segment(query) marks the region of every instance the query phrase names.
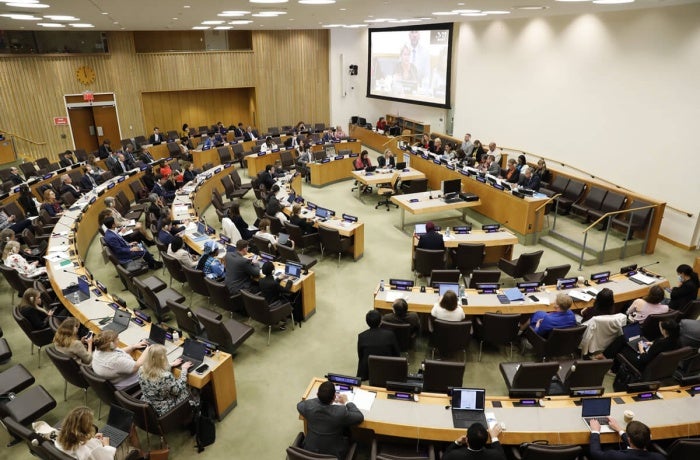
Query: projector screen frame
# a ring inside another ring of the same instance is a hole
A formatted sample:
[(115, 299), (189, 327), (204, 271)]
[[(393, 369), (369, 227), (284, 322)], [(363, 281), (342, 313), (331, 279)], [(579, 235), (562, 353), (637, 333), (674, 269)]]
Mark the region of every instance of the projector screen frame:
[[(449, 23), (427, 24), (380, 28), (370, 28), (368, 32), (367, 67), (367, 76), (366, 97), (375, 99), (379, 99), (418, 105), (448, 109), (451, 108), (452, 58), (452, 53), (454, 34), (454, 23)], [(445, 98), (444, 103), (438, 103), (395, 97), (380, 95), (372, 93), (372, 39), (373, 33), (382, 32), (407, 32), (414, 30), (425, 31), (442, 30), (448, 31), (445, 91)]]

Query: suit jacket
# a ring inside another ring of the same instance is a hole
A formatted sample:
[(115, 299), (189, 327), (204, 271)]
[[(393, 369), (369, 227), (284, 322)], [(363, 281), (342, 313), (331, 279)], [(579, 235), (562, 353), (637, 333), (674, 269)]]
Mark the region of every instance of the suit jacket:
[(443, 456), (442, 460), (494, 460), (505, 460), (506, 458), (503, 448), (498, 441), (478, 451), (469, 450), (467, 446), (459, 446), (453, 442), (447, 447)]
[[(535, 173), (533, 173), (529, 180), (526, 179), (522, 181), (522, 187), (536, 191), (539, 191), (541, 179), (539, 175)], [(525, 178), (524, 174), (523, 176), (522, 174), (521, 178)]]
[(390, 356), (400, 356), (400, 351), (396, 337), (393, 331), (378, 328), (370, 329), (364, 331), (358, 335), (357, 349), (358, 355), (358, 364), (357, 375), (366, 381), (369, 377), (368, 360), (369, 355)]
[(125, 239), (114, 231), (110, 229), (106, 231), (104, 238), (107, 245), (117, 258), (121, 264), (125, 264), (134, 259), (140, 258), (143, 254), (141, 252), (131, 251), (131, 247)]
[(155, 133), (149, 137), (149, 143), (155, 145), (161, 144), (161, 143), (165, 141), (165, 137), (162, 133), (157, 135), (159, 136), (157, 138)]
[(244, 141), (249, 141), (253, 140), (253, 136), (254, 137), (258, 138), (252, 133), (250, 133), (246, 131), (243, 135), (244, 139)]
[[(379, 167), (385, 167), (387, 162), (387, 160), (383, 155), (379, 157), (378, 158), (378, 163)], [(395, 167), (396, 163), (395, 158), (393, 156), (389, 158), (389, 164), (391, 167)]]
[[(97, 182), (94, 177), (90, 176), (89, 174), (85, 174), (81, 179), (80, 184), (80, 188), (84, 191), (88, 191), (93, 189), (97, 184)], [(94, 185), (93, 183), (94, 180)]]
[(61, 196), (66, 193), (70, 193), (74, 196), (73, 197), (77, 199), (81, 197), (81, 192), (75, 187), (68, 184), (63, 184), (60, 189), (60, 192)]
[(111, 168), (112, 173), (116, 176), (119, 175), (126, 173), (129, 169), (129, 167), (126, 161), (123, 162), (123, 166), (122, 168), (122, 163), (118, 161), (117, 161), (115, 162), (114, 162)]
[(108, 155), (110, 156), (106, 157), (105, 162), (106, 167), (110, 169), (111, 170), (113, 170), (114, 166), (119, 164), (118, 163), (118, 159), (116, 156)]
[(70, 159), (64, 157), (60, 159), (59, 163), (61, 167), (66, 167), (70, 166), (75, 163)]
[(623, 450), (602, 450), (600, 443), (600, 435), (597, 433), (591, 433), (590, 440), (590, 452), (592, 460), (664, 460), (666, 457), (659, 453), (627, 448), (628, 444), (628, 438), (626, 433), (623, 434), (622, 439), (624, 446)]
[(362, 412), (351, 402), (344, 405), (323, 404), (315, 398), (299, 402), (297, 406), (298, 413), (306, 419), (307, 425), (307, 433), (304, 441), (303, 448), (310, 451), (323, 454), (333, 455), (343, 459), (348, 448), (348, 441), (343, 434), (348, 427), (361, 423), (364, 419)]
[(226, 254), (225, 259), (226, 277), (225, 282), (229, 292), (233, 294), (238, 292), (242, 289), (250, 289), (253, 285), (252, 277), (257, 277), (261, 274), (259, 268), (248, 259), (244, 257), (237, 251), (231, 251)]
[(439, 250), (444, 250), (445, 248), (443, 236), (439, 232), (433, 231), (420, 236), (419, 241), (417, 247), (422, 249)]
[(261, 184), (265, 185), (267, 191), (271, 190), (272, 186), (273, 186), (275, 181), (271, 174), (266, 171), (262, 171), (258, 176), (259, 179)]
[(101, 159), (105, 159), (109, 157), (112, 151), (111, 147), (105, 144), (101, 144), (99, 148), (98, 154)]
[(16, 185), (19, 185), (26, 181), (18, 174), (10, 174), (9, 178), (12, 183)]
[(489, 167), (487, 171), (490, 174), (497, 177), (499, 174), (501, 170), (500, 165), (496, 162), (494, 161)]

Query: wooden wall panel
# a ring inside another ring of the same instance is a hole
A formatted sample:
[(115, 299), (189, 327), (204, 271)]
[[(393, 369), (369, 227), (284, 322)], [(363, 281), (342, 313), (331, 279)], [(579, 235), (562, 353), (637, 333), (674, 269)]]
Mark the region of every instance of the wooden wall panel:
[[(122, 138), (150, 133), (154, 123), (145, 117), (146, 103), (142, 103), (142, 93), (172, 92), (205, 89), (249, 88), (249, 98), (243, 103), (251, 115), (251, 120), (240, 119), (264, 129), (303, 120), (307, 122), (328, 122), (330, 117), (328, 56), (329, 50), (329, 30), (292, 30), (288, 31), (254, 31), (253, 36), (253, 51), (135, 54), (133, 32), (108, 32), (109, 55), (0, 56), (0, 129), (28, 138), (43, 146), (16, 139), (19, 156), (56, 158), (57, 154), (73, 147), (70, 130), (67, 126), (53, 126), (52, 117), (65, 115), (64, 95), (79, 94), (88, 89), (96, 93), (107, 92), (115, 94)], [(242, 116), (222, 108), (214, 117), (207, 107), (188, 112), (188, 123), (195, 124), (195, 120), (207, 118), (207, 125), (217, 121), (228, 122)], [(86, 87), (77, 81), (74, 71), (82, 65), (89, 65), (96, 70), (96, 81)], [(183, 108), (177, 116), (171, 112), (166, 123), (178, 123), (173, 127), (180, 128), (184, 112)]]

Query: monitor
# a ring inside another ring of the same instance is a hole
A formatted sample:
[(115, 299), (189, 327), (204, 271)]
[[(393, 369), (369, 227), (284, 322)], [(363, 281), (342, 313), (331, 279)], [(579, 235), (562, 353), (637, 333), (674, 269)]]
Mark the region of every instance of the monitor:
[(327, 158), (332, 158), (336, 156), (336, 150), (334, 145), (326, 145), (325, 148), (325, 154)]
[(461, 191), (461, 179), (454, 179), (442, 181), (442, 191), (443, 195), (452, 194), (459, 194)]
[(316, 209), (316, 214), (315, 212), (316, 217), (320, 218), (325, 219), (329, 218), (330, 216), (329, 210), (319, 207), (317, 208)]
[(82, 276), (78, 276), (78, 289), (89, 298), (90, 296), (90, 285), (86, 277)]
[(452, 290), (455, 294), (459, 295), (459, 284), (457, 283), (438, 283), (439, 294), (441, 298), (446, 292)]
[(397, 163), (396, 164), (396, 169), (401, 170), (405, 169), (407, 165), (406, 162), (399, 162)]

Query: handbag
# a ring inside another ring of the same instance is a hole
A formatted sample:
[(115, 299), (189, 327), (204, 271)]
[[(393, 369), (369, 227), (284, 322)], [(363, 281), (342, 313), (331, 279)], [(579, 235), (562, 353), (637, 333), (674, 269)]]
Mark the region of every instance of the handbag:
[(141, 259), (137, 259), (129, 261), (128, 263), (124, 265), (124, 267), (129, 273), (133, 273), (138, 272), (147, 268), (148, 266), (147, 262), (144, 259), (140, 258)]

